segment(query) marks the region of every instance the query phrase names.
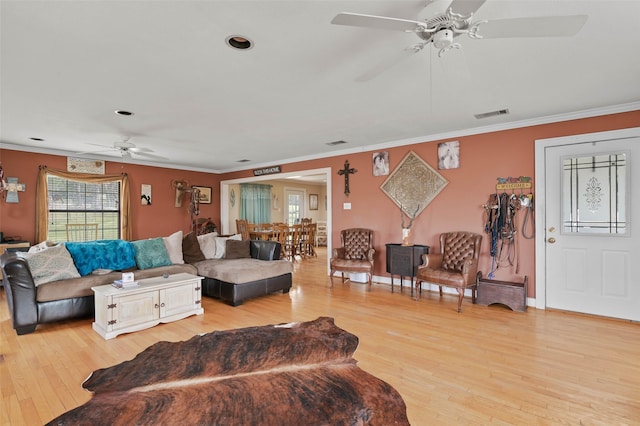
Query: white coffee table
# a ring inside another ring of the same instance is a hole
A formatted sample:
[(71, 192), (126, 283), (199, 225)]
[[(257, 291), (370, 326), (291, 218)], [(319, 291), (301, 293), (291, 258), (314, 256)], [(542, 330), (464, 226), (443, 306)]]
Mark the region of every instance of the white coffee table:
[(193, 315), (199, 315), (204, 313), (201, 302), (201, 283), (202, 277), (186, 273), (164, 276), (138, 280), (139, 286), (123, 289), (115, 288), (111, 284), (93, 287), (95, 302), (95, 320), (92, 328), (105, 339), (111, 339), (122, 333), (133, 332), (152, 327), (160, 323), (172, 322)]

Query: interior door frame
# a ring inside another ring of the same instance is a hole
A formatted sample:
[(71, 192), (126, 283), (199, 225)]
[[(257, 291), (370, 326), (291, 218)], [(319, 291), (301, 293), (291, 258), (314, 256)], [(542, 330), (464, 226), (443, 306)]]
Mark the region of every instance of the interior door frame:
[[(640, 137), (640, 127), (616, 130), (545, 139), (535, 140), (535, 225), (536, 229), (535, 242), (535, 254), (536, 258), (535, 267), (535, 305), (537, 309), (546, 309), (546, 225), (545, 221), (546, 211), (546, 195), (545, 191), (546, 183), (546, 150), (553, 147), (593, 142)], [(630, 167), (630, 172), (634, 172)], [(630, 161), (630, 165), (634, 164)]]
[[(250, 183), (301, 176), (317, 175), (324, 174), (326, 178), (327, 214), (326, 220), (327, 231), (327, 235), (331, 235), (332, 223), (332, 201), (331, 196), (332, 180), (332, 169), (329, 167), (325, 168), (321, 168), (260, 176), (256, 176), (220, 181), (220, 203), (221, 233), (228, 234), (233, 231), (228, 229), (229, 215), (229, 185), (244, 183)], [(327, 238), (327, 254), (332, 253), (331, 238)], [(327, 271), (330, 271), (330, 255), (327, 256)]]

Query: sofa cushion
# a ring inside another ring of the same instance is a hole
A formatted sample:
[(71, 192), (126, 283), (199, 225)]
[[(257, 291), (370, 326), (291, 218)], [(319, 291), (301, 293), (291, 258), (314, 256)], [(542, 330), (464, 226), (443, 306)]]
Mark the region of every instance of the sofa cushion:
[(226, 248), (225, 259), (236, 259), (249, 258), (251, 257), (250, 250), (250, 240), (232, 240), (230, 239), (226, 241)]
[(97, 269), (125, 270), (136, 266), (134, 246), (129, 242), (121, 240), (96, 240), (85, 242), (67, 242), (65, 245), (71, 255), (80, 275), (83, 276), (90, 274)]
[(236, 234), (229, 237), (215, 237), (216, 243), (216, 252), (214, 258), (217, 259), (221, 259), (225, 257), (226, 251), (226, 241), (230, 239), (233, 240), (238, 240), (238, 241), (242, 240), (241, 234)]
[(81, 277), (75, 265), (72, 258), (68, 251), (63, 244), (60, 244), (37, 252), (27, 253), (19, 253), (19, 256), (25, 258), (28, 264), (36, 287), (42, 284), (63, 279), (76, 278)]
[[(114, 281), (122, 278), (122, 272), (113, 272), (105, 275), (90, 275), (79, 278), (59, 280), (42, 285), (37, 288), (37, 302), (43, 302), (89, 296), (94, 296), (91, 287), (110, 284)], [(137, 280), (161, 276), (165, 273), (170, 274), (186, 273), (197, 274), (197, 269), (192, 265), (183, 264), (166, 266), (144, 270), (133, 270), (135, 279)]]
[(191, 264), (205, 259), (205, 257), (201, 250), (197, 237), (193, 232), (191, 232), (185, 236), (182, 242), (182, 245), (184, 261)]
[(153, 238), (151, 239), (135, 241), (132, 243), (136, 251), (135, 258), (138, 269), (143, 270), (163, 266), (167, 266), (172, 264), (166, 249), (163, 238)]
[(183, 232), (180, 230), (163, 239), (166, 249), (172, 264), (184, 264), (182, 245), (183, 236)]
[(278, 260), (268, 261), (251, 258), (243, 259), (214, 259), (201, 261), (194, 264), (198, 271), (198, 275), (234, 284), (239, 284), (274, 277), (293, 272), (293, 263), (286, 260)]
[(215, 233), (210, 233), (197, 236), (197, 239), (201, 250), (206, 260), (207, 259), (211, 259), (215, 258), (216, 248), (216, 238), (219, 234)]

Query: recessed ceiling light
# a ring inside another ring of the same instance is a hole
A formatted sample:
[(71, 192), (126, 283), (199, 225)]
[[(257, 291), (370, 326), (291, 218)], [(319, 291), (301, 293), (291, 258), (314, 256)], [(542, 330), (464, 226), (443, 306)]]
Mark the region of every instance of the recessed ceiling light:
[(44, 141), (44, 139), (35, 137), (30, 137), (29, 139), (33, 141)]
[(126, 116), (130, 116), (134, 115), (134, 113), (129, 111), (123, 110), (115, 110), (115, 113), (119, 115)]
[(253, 42), (248, 38), (244, 36), (237, 35), (233, 35), (226, 38), (226, 44), (235, 49), (242, 50), (247, 50), (253, 48)]

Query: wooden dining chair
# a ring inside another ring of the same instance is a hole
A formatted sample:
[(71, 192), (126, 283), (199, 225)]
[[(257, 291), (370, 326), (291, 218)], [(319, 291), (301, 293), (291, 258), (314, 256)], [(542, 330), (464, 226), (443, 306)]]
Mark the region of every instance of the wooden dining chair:
[(87, 241), (96, 240), (98, 235), (98, 224), (96, 223), (87, 224), (86, 222), (82, 224), (66, 224), (66, 236), (68, 242), (80, 242)]
[(248, 221), (245, 219), (236, 219), (236, 223), (237, 231), (238, 234), (241, 234), (242, 238), (242, 240), (249, 240), (251, 239), (250, 234), (250, 227)]

